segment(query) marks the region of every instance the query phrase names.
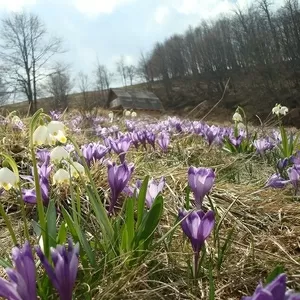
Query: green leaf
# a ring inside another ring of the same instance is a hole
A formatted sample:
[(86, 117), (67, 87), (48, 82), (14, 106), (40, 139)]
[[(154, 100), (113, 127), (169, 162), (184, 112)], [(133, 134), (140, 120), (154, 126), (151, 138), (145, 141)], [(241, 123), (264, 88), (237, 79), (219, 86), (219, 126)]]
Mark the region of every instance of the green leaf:
[[(234, 232), (234, 228), (231, 228), (229, 231), (229, 232), (223, 245), (220, 250), (218, 248), (218, 255), (217, 266), (218, 270), (220, 270), (223, 262), (224, 262), (225, 258), (225, 256), (228, 252), (229, 249), (232, 242), (232, 236)], [(219, 239), (219, 236), (218, 237)]]
[(47, 226), (48, 235), (49, 243), (49, 247), (56, 247), (56, 236), (57, 232), (56, 225), (56, 209), (54, 200), (52, 198), (49, 203), (46, 215), (47, 222), (46, 226)]
[(134, 224), (134, 199), (132, 198), (130, 198), (126, 200), (126, 208), (125, 217), (127, 236), (128, 240), (127, 241), (127, 247), (128, 251), (130, 249), (131, 251), (132, 244), (134, 237), (135, 233)]
[(0, 266), (2, 266), (4, 268), (11, 268), (13, 267), (12, 263), (8, 260), (1, 258), (0, 259)]
[(136, 227), (137, 229), (140, 225), (142, 221), (144, 213), (145, 203), (146, 195), (148, 187), (149, 177), (150, 176), (146, 176), (141, 186), (138, 197), (137, 212), (137, 220)]
[(189, 186), (186, 186), (185, 193), (186, 191), (185, 204), (185, 209), (188, 210), (190, 209), (190, 191), (191, 191)]
[(135, 237), (134, 246), (135, 244), (134, 249), (138, 248), (139, 247), (142, 242), (143, 244), (143, 250), (148, 249), (149, 244), (150, 244), (152, 239), (151, 239), (155, 230), (158, 225), (162, 215), (163, 209), (163, 197), (159, 194), (154, 201), (152, 206), (151, 208), (146, 214), (142, 222), (137, 231), (137, 233)]
[(94, 254), (86, 238), (86, 237), (82, 231), (80, 226), (74, 222), (68, 212), (63, 208), (62, 207), (62, 211), (65, 221), (66, 221), (71, 233), (76, 240), (78, 239), (82, 248), (89, 259), (91, 266), (95, 267), (96, 265), (95, 255)]
[(58, 243), (56, 244), (64, 244), (66, 240), (67, 236), (66, 222), (64, 221), (63, 221), (60, 226), (59, 230), (58, 231), (57, 238), (56, 242)]
[(95, 193), (97, 193), (97, 190), (93, 190), (90, 186), (86, 186), (87, 190), (90, 202), (91, 202), (98, 224), (99, 224), (104, 236), (105, 242), (108, 245), (112, 246), (114, 233), (112, 226), (108, 217), (107, 212), (102, 203), (95, 197)]
[(265, 281), (265, 284), (269, 284), (270, 283), (280, 274), (284, 273), (284, 269), (283, 266), (279, 265), (277, 265), (267, 277)]
[(209, 300), (214, 300), (215, 298), (215, 286), (214, 281), (212, 269), (213, 263), (212, 257), (210, 260), (209, 267)]
[(61, 210), (62, 214), (70, 232), (74, 240), (78, 240), (78, 236), (76, 230), (74, 226), (74, 223), (71, 217), (64, 207), (62, 207)]

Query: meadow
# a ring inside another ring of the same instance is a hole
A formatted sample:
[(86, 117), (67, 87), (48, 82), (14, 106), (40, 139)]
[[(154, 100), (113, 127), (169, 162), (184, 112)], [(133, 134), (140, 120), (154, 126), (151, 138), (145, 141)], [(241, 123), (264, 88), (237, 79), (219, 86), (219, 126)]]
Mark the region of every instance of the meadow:
[(6, 299), (28, 300), (39, 299), (223, 299), (300, 299), (296, 291), (300, 289), (300, 236), (299, 215), (300, 150), (297, 130), (282, 126), (282, 120), (288, 113), (288, 108), (276, 104), (265, 123), (255, 127), (248, 124), (246, 112), (240, 107), (233, 113), (232, 124), (225, 125), (171, 116), (150, 116), (146, 114), (125, 112), (120, 116), (107, 111), (82, 114), (75, 111), (64, 113), (53, 111), (48, 115), (39, 110), (30, 118), (20, 118), (16, 111), (0, 120), (1, 167), (0, 172), (1, 199), (0, 206), (1, 265), (0, 296)]

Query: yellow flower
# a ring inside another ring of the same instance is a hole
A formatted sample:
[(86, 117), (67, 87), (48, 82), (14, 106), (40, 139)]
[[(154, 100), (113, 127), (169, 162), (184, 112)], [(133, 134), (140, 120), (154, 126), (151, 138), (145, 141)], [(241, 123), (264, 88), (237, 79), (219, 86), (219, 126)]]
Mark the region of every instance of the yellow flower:
[(7, 192), (9, 190), (17, 184), (19, 180), (15, 173), (6, 167), (0, 169), (0, 186), (4, 188)]
[(56, 172), (53, 176), (53, 184), (63, 185), (67, 185), (69, 184), (70, 176), (69, 172), (63, 169), (60, 169), (56, 171)]
[(134, 111), (131, 113), (131, 117), (136, 118), (137, 117), (137, 113)]
[(67, 138), (64, 133), (63, 131), (59, 130), (58, 132), (54, 137), (55, 139), (61, 143), (65, 144), (67, 142)]

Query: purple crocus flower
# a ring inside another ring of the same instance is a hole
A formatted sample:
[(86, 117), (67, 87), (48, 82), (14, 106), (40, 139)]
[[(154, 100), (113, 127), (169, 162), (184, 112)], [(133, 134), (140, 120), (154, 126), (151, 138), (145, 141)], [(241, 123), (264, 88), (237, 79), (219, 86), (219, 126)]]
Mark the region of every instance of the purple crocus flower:
[(241, 299), (243, 300), (300, 300), (300, 294), (296, 294), (291, 291), (286, 291), (286, 281), (287, 279), (285, 274), (280, 274), (270, 283), (264, 287), (263, 287), (261, 283), (258, 285), (253, 295), (254, 296), (246, 296)]
[(297, 193), (299, 181), (300, 179), (300, 175), (298, 171), (295, 167), (291, 167), (290, 169), (289, 167), (287, 171), (290, 182), (294, 187)]
[(220, 129), (217, 127), (213, 125), (211, 126), (207, 126), (207, 128), (205, 130), (204, 136), (205, 136), (208, 142), (209, 146), (212, 145), (212, 144), (220, 132)]
[(294, 155), (290, 157), (292, 163), (296, 165), (300, 165), (300, 151), (297, 151), (295, 155), (294, 153)]
[(47, 149), (37, 149), (36, 154), (38, 161), (38, 165), (40, 166), (45, 163), (49, 164), (50, 160), (50, 151)]
[(146, 135), (147, 140), (148, 142), (153, 148), (155, 151), (155, 142), (156, 136), (153, 132), (149, 131), (148, 131)]
[(84, 157), (89, 167), (90, 167), (92, 162), (95, 161), (103, 159), (104, 156), (109, 152), (109, 148), (99, 143), (88, 143), (90, 144), (86, 144), (81, 147), (83, 157)]
[(280, 173), (282, 173), (287, 166), (289, 162), (289, 159), (287, 158), (283, 158), (285, 159), (279, 159), (277, 163), (277, 168)]
[(119, 196), (123, 190), (126, 186), (131, 177), (132, 173), (134, 169), (134, 165), (132, 164), (128, 164), (125, 162), (120, 165), (116, 165), (115, 163), (108, 163), (108, 180), (111, 192), (109, 211), (111, 213), (113, 211)]
[(133, 131), (134, 132), (130, 132), (130, 136), (132, 143), (137, 150), (139, 146), (139, 138), (137, 132)]
[(269, 187), (276, 188), (283, 188), (289, 181), (284, 179), (278, 174), (273, 174), (268, 180), (266, 184), (265, 183), (265, 188)]
[[(52, 167), (53, 166), (49, 165), (50, 155), (48, 159), (39, 167), (38, 165), (39, 183), (40, 185), (43, 202), (46, 206), (48, 205), (49, 201), (50, 179), (49, 180), (51, 169), (52, 171)], [(37, 203), (36, 194), (36, 188), (31, 188), (33, 189), (22, 189), (22, 195), (23, 199), (26, 203), (35, 204)], [(25, 178), (31, 182), (34, 183), (33, 176), (23, 176), (23, 178)]]
[(50, 117), (51, 115), (52, 120), (59, 120), (61, 118), (62, 114), (60, 112), (53, 110), (49, 112)]
[(158, 133), (157, 142), (159, 146), (162, 150), (163, 152), (167, 152), (168, 147), (170, 142), (170, 138), (168, 134), (165, 132), (161, 132), (159, 135)]
[(115, 140), (113, 139), (109, 139), (109, 140), (111, 147), (115, 153), (119, 155), (120, 161), (122, 163), (124, 163), (126, 154), (129, 149), (131, 144), (131, 140), (129, 137), (125, 136)]
[(253, 142), (253, 144), (257, 151), (262, 157), (266, 151), (271, 149), (273, 146), (267, 139), (261, 138), (262, 139), (258, 139)]
[(242, 142), (244, 137), (241, 135), (240, 135), (236, 137), (232, 135), (232, 136), (229, 137), (228, 141), (235, 147), (241, 146), (240, 145)]
[(207, 195), (210, 191), (211, 190), (215, 180), (215, 173), (213, 169), (209, 168), (204, 168), (202, 167), (198, 168), (191, 166), (188, 171), (188, 182), (190, 187), (194, 194), (196, 207), (200, 209), (202, 208), (202, 203), (205, 195)]
[(146, 144), (147, 139), (147, 135), (145, 131), (138, 131), (137, 133), (140, 144), (141, 143), (145, 149), (147, 149)]
[(40, 247), (36, 247), (36, 252), (40, 259), (52, 284), (57, 291), (61, 300), (72, 300), (72, 292), (76, 279), (78, 269), (79, 259), (78, 261), (79, 251), (79, 246), (78, 242), (74, 247), (72, 241), (70, 238), (68, 241), (68, 251), (65, 246), (59, 245), (54, 249), (53, 247), (51, 250), (51, 257), (54, 265), (54, 269), (45, 256)]
[(194, 275), (197, 275), (199, 255), (200, 251), (203, 246), (205, 241), (208, 237), (213, 229), (215, 221), (214, 212), (209, 210), (206, 214), (202, 210), (189, 212), (185, 210), (181, 210), (179, 213), (179, 220), (182, 220), (181, 225), (183, 231), (190, 241), (194, 252)]
[(148, 208), (152, 208), (151, 207), (155, 199), (159, 193), (163, 190), (165, 183), (165, 179), (163, 176), (158, 183), (153, 179), (149, 180), (146, 196), (146, 204)]
[(14, 269), (8, 268), (6, 271), (10, 281), (0, 278), (0, 297), (2, 297), (11, 300), (37, 300), (36, 283), (36, 272), (35, 265), (31, 249), (29, 242), (25, 242), (24, 246), (22, 248), (14, 247), (12, 250), (12, 258), (14, 265)]

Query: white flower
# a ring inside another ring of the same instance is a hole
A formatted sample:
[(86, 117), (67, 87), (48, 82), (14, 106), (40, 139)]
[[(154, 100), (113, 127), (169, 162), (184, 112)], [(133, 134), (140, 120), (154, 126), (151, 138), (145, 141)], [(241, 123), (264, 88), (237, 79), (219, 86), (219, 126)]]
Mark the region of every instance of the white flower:
[(4, 188), (7, 192), (9, 190), (17, 184), (19, 180), (15, 173), (6, 167), (0, 169), (0, 186)]
[(74, 163), (70, 165), (70, 168), (71, 176), (77, 178), (80, 176), (78, 175), (83, 175), (85, 174), (85, 170), (83, 166), (80, 163), (76, 162), (72, 162)]
[(110, 120), (110, 122), (113, 122), (114, 116), (114, 114), (111, 110), (108, 115), (108, 116)]
[(131, 113), (129, 110), (125, 109), (123, 112), (123, 116), (128, 117), (132, 114)]
[(282, 115), (286, 115), (288, 112), (288, 108), (285, 106), (281, 106), (281, 104), (276, 104), (274, 108), (272, 109), (272, 113), (278, 115), (276, 116)]
[(240, 121), (237, 125), (238, 130), (245, 130), (246, 128), (246, 126), (241, 122)]
[(63, 159), (67, 159), (69, 155), (69, 154), (65, 148), (61, 146), (56, 146), (50, 153), (50, 157), (51, 161), (58, 162), (59, 162)]
[(13, 116), (11, 120), (12, 123), (15, 124), (19, 124), (17, 123), (22, 122), (20, 118), (17, 116)]
[(232, 118), (234, 122), (242, 122), (243, 120), (241, 114), (237, 112), (235, 112)]
[(64, 136), (65, 134), (66, 128), (64, 124), (62, 122), (58, 121), (51, 121), (50, 123), (49, 121), (47, 128), (48, 126), (49, 134), (50, 134), (54, 136), (58, 135), (60, 130)]
[(55, 139), (61, 143), (65, 144), (67, 141), (67, 139), (64, 132), (60, 130), (57, 131), (59, 132), (55, 135), (54, 136)]
[(70, 176), (69, 172), (67, 172), (67, 171), (63, 169), (58, 169), (60, 170), (57, 170), (55, 174), (53, 176), (53, 184), (60, 184), (58, 185), (65, 184), (69, 184)]
[(282, 106), (280, 109), (279, 113), (282, 115), (286, 115), (288, 112), (288, 108), (286, 106)]
[(273, 106), (272, 113), (277, 115), (278, 117), (280, 113), (281, 105), (280, 104), (276, 104), (274, 108)]
[(133, 111), (131, 114), (131, 117), (136, 118), (137, 117), (137, 113)]
[(33, 142), (35, 145), (39, 145), (39, 146), (44, 144), (48, 144), (49, 142), (49, 138), (50, 138), (49, 134), (48, 127), (44, 125), (39, 125), (35, 130), (33, 134)]

